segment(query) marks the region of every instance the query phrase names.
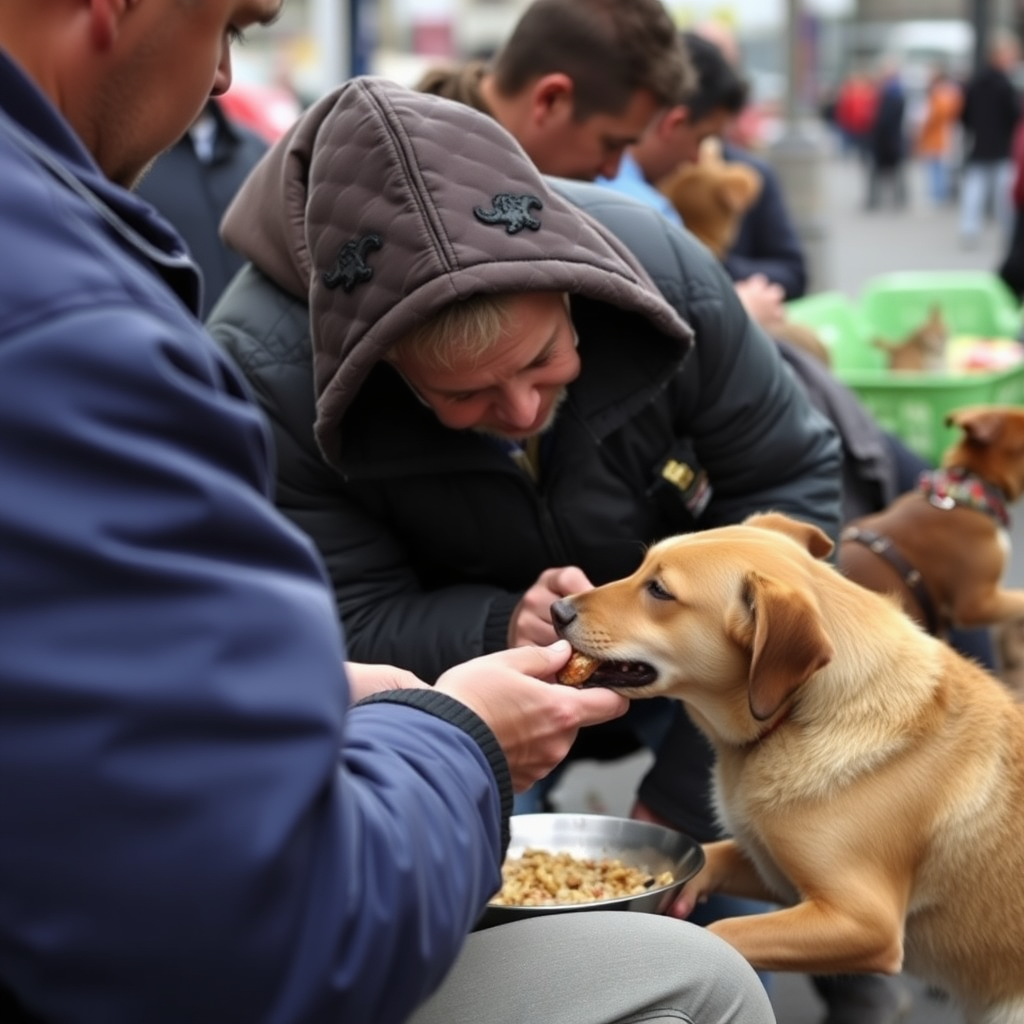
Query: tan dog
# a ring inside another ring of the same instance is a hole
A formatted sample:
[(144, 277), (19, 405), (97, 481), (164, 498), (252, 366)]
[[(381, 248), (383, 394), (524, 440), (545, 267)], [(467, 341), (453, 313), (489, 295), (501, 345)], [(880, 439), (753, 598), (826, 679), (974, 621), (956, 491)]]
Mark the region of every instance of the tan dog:
[(1024, 617), (1024, 590), (1007, 590), (1000, 587), (1009, 556), (1008, 507), (1024, 493), (1024, 410), (1012, 407), (977, 406), (956, 410), (947, 416), (946, 423), (958, 427), (963, 435), (944, 452), (941, 469), (923, 475), (918, 489), (900, 496), (882, 511), (852, 521), (842, 532), (837, 561), (843, 573), (868, 589), (896, 594), (908, 614), (934, 635), (944, 637), (950, 628), (989, 626)]
[(760, 194), (762, 183), (760, 174), (747, 164), (723, 161), (719, 141), (711, 137), (702, 143), (697, 162), (682, 165), (658, 185), (659, 190), (669, 198), (688, 230), (704, 243), (718, 259), (723, 259), (733, 242), (742, 217)]
[(949, 337), (949, 331), (940, 307), (936, 305), (931, 308), (925, 321), (900, 342), (890, 342), (880, 338), (873, 339), (872, 344), (887, 353), (889, 370), (942, 372), (947, 369), (946, 360), (946, 349)]
[(716, 749), (715, 799), (728, 840), (706, 845), (707, 865), (682, 892), (684, 914), (702, 896), (715, 891), (781, 903), (784, 909), (714, 922), (710, 927), (758, 969), (812, 973), (908, 971), (939, 985), (960, 1002), (971, 1024), (1024, 1022), (1024, 711), (990, 675), (917, 627), (891, 598), (863, 589), (823, 560), (832, 544), (818, 528), (769, 513), (744, 523), (668, 539), (651, 548), (636, 574), (552, 605), (557, 630), (576, 648), (602, 662), (587, 685), (612, 685), (630, 697), (672, 696), (680, 699)]

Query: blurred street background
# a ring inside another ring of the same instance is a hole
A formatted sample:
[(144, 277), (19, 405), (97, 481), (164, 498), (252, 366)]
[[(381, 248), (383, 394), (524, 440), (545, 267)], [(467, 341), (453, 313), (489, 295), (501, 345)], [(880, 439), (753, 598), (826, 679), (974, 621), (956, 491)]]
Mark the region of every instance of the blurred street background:
[[(928, 76), (938, 64), (961, 81), (977, 67), (992, 33), (1006, 28), (1020, 36), (1024, 27), (1024, 0), (747, 0), (665, 2), (681, 27), (717, 19), (735, 34), (752, 88), (753, 145), (776, 167), (810, 264), (811, 291), (836, 290), (854, 299), (872, 276), (898, 271), (996, 270), (1006, 249), (1009, 226), (988, 221), (973, 246), (963, 247), (958, 236), (956, 196), (938, 206), (928, 198), (923, 168), (909, 157), (905, 169), (910, 198), (904, 207), (866, 211), (867, 173), (861, 158), (848, 152), (823, 116), (844, 78), (873, 69), (884, 56), (895, 60), (907, 97), (908, 132), (921, 116)], [(426, 67), (439, 61), (488, 55), (502, 42), (527, 0), (290, 0), (280, 21), (235, 55), (236, 81), (224, 102), (270, 138), (280, 134), (302, 107), (352, 74), (374, 73), (412, 85)], [(637, 782), (649, 765), (649, 754), (641, 753), (610, 764), (581, 763), (570, 769), (553, 797), (558, 809), (628, 815)], [(805, 977), (776, 974), (771, 991), (780, 1024), (819, 1024), (825, 1009)], [(908, 977), (913, 1002), (910, 1024), (962, 1024), (964, 1018), (941, 998)], [(1018, 535), (1009, 581), (1024, 586), (1024, 534)]]

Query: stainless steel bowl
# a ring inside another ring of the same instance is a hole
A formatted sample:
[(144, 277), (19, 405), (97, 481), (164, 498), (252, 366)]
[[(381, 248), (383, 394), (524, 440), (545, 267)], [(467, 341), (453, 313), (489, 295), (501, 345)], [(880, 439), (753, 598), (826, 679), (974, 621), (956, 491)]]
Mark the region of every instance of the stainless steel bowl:
[(480, 929), (530, 917), (559, 913), (602, 910), (629, 911), (659, 914), (665, 911), (685, 882), (696, 874), (704, 864), (704, 855), (699, 843), (682, 833), (654, 824), (605, 815), (561, 813), (515, 815), (511, 819), (511, 840), (508, 857), (518, 857), (527, 847), (591, 858), (618, 858), (624, 863), (656, 874), (671, 870), (673, 882), (634, 896), (572, 904), (534, 907), (509, 906), (488, 904), (476, 927)]

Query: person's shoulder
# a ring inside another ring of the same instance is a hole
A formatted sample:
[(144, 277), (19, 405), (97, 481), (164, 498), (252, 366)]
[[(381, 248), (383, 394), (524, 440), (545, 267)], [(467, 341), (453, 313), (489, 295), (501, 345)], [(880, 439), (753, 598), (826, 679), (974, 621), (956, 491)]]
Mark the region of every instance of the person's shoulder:
[(239, 272), (211, 311), (206, 321), (207, 330), (216, 342), (250, 375), (272, 373), (279, 366), (311, 367), (312, 353), (310, 340), (308, 304), (285, 291), (252, 264), (247, 264)]
[(592, 183), (551, 178), (549, 182), (554, 189), (600, 224), (631, 252), (667, 300), (683, 315), (693, 302), (721, 300), (723, 289), (731, 289), (731, 285), (714, 256), (689, 230), (670, 221), (654, 207), (608, 188)]
[[(91, 181), (84, 170), (68, 167), (54, 160), (55, 173), (49, 173), (27, 150), (0, 137), (0, 163), (5, 167), (4, 186), (0, 191), (0, 219), (5, 225), (5, 249), (18, 257), (7, 261), (0, 298), (0, 317), (5, 325), (39, 323), (63, 313), (74, 316), (79, 309), (91, 310), (94, 317), (112, 309), (150, 310), (185, 320), (187, 315), (181, 300), (154, 275), (154, 261), (180, 259), (140, 234), (142, 219), (133, 227), (119, 216), (130, 207), (149, 214), (148, 206), (94, 173)], [(124, 211), (107, 205), (104, 197), (123, 196)]]
[(29, 153), (0, 136), (0, 162), (4, 167), (4, 185), (0, 192), (0, 218), (4, 225), (4, 247), (8, 256), (17, 255), (6, 263), (4, 291), (26, 312), (43, 296), (52, 295), (54, 301), (67, 300), (74, 292), (79, 272), (87, 273), (96, 254), (93, 235), (98, 228), (95, 214), (83, 197), (51, 175)]

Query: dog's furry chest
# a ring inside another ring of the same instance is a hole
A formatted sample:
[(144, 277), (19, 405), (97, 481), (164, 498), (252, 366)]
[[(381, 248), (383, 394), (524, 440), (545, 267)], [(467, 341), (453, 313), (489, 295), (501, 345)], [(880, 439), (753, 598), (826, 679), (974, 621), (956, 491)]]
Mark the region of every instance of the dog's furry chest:
[[(753, 818), (738, 793), (735, 784), (730, 786), (723, 776), (720, 758), (713, 782), (713, 799), (717, 819), (724, 834), (733, 837), (754, 864), (765, 883), (778, 896), (780, 903), (791, 904), (797, 900), (798, 893), (785, 874), (779, 869), (752, 822)], [(730, 773), (724, 772), (727, 780)]]

